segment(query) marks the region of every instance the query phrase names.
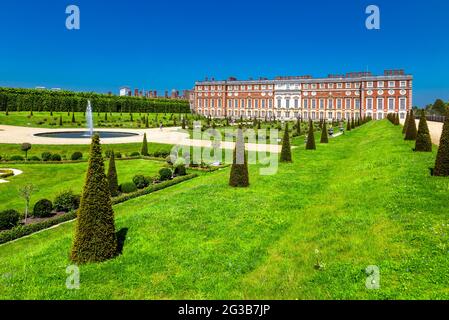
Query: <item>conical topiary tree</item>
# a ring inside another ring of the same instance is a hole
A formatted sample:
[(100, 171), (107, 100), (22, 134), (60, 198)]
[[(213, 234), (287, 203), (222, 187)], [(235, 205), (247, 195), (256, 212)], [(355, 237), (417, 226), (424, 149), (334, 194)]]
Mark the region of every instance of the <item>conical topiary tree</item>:
[(426, 118), (426, 114), (424, 110), (422, 110), (419, 124), (418, 129), (417, 137), (416, 138), (415, 151), (420, 152), (431, 152), (432, 150), (432, 144)]
[(298, 116), (296, 127), (297, 135), (300, 136), (301, 134), (301, 120)]
[(145, 132), (144, 135), (141, 151), (141, 155), (144, 156), (149, 156), (148, 149), (148, 147), (147, 136)]
[(113, 258), (117, 253), (117, 239), (115, 231), (114, 218), (114, 212), (112, 208), (111, 197), (107, 176), (106, 178), (99, 136), (95, 134), (92, 139), (88, 168), (84, 187), (79, 208), (77, 213), (77, 217), (75, 235), (70, 257), (73, 262), (79, 264), (94, 262), (101, 262)]
[(394, 124), (395, 126), (399, 126), (400, 124), (400, 120), (399, 115), (397, 112), (395, 115), (395, 119)]
[(245, 144), (242, 127), (239, 127), (236, 142), (233, 159), (233, 163), (231, 169), (229, 185), (233, 187), (249, 187), (249, 180), (247, 160), (245, 149)]
[(308, 137), (307, 136), (306, 150), (316, 150), (316, 147), (314, 133), (314, 128), (312, 120), (309, 120)]
[(433, 176), (442, 176), (446, 177), (449, 176), (449, 110), (446, 115), (446, 118), (444, 123), (437, 155), (436, 160), (435, 167), (433, 171)]
[(282, 148), (281, 152), (280, 161), (281, 162), (289, 163), (292, 162), (291, 150), (290, 139), (288, 124), (288, 122), (285, 126), (285, 130), (283, 139), (282, 144)]
[(352, 116), (351, 125), (351, 129), (355, 129), (356, 128), (355, 123), (355, 121), (353, 117)]
[(347, 123), (346, 131), (351, 131), (352, 126), (351, 125), (351, 120), (349, 119), (348, 118)]
[(405, 134), (407, 130), (407, 127), (409, 119), (409, 112), (407, 112), (406, 117), (403, 128), (402, 133)]
[(411, 110), (409, 116), (407, 125), (407, 129), (405, 135), (405, 140), (416, 140), (417, 132), (415, 119), (413, 110)]
[(322, 130), (320, 143), (325, 144), (326, 144), (330, 141), (328, 141), (328, 137), (327, 126), (326, 121), (324, 121)]
[(108, 174), (107, 176), (108, 180), (110, 193), (113, 198), (119, 194), (118, 178), (115, 162), (115, 156), (113, 151), (112, 150), (111, 155), (109, 161)]

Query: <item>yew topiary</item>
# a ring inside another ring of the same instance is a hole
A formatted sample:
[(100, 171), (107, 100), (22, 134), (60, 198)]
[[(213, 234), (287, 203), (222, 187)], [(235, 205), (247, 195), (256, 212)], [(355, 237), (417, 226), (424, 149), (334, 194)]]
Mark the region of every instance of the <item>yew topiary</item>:
[(96, 262), (101, 262), (113, 258), (117, 253), (117, 240), (114, 222), (114, 212), (112, 208), (111, 197), (108, 181), (105, 172), (104, 163), (101, 150), (100, 139), (98, 135), (94, 135), (92, 138), (89, 161), (85, 184), (83, 190), (80, 207), (77, 213), (77, 220), (74, 240), (71, 252), (71, 260), (76, 263), (81, 264)]
[(290, 139), (289, 131), (288, 126), (288, 122), (285, 126), (285, 130), (283, 139), (282, 143), (282, 147), (280, 159), (280, 162), (284, 162), (288, 163), (292, 162), (291, 150)]
[(437, 155), (435, 166), (433, 173), (434, 176), (442, 176), (446, 177), (449, 176), (449, 110), (446, 115), (446, 118), (444, 123)]
[(314, 128), (312, 120), (309, 120), (308, 135), (307, 137), (306, 150), (316, 150), (316, 147), (314, 133)]
[(320, 143), (325, 144), (327, 144), (329, 142), (328, 139), (327, 124), (325, 120), (323, 126), (322, 131)]
[(418, 129), (417, 137), (416, 138), (415, 151), (420, 152), (431, 152), (432, 150), (432, 144), (428, 126), (427, 124), (426, 115), (424, 110), (422, 110), (419, 124)]
[(233, 187), (249, 187), (249, 178), (248, 171), (247, 158), (245, 150), (245, 144), (243, 136), (243, 131), (241, 127), (238, 130), (238, 131), (234, 153), (233, 158), (233, 163), (231, 169), (229, 185)]
[(412, 141), (412, 140), (416, 140), (417, 134), (416, 124), (413, 110), (411, 110), (409, 116), (407, 124), (407, 127), (405, 135), (405, 140)]
[(108, 175), (107, 177), (109, 186), (110, 193), (112, 197), (118, 196), (119, 192), (118, 178), (117, 173), (114, 153), (112, 150), (109, 160)]

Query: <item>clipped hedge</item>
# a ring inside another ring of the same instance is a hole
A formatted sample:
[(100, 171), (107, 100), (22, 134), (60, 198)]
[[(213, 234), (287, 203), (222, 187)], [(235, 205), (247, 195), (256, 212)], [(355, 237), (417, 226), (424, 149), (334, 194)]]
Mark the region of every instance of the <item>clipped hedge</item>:
[(8, 178), (9, 177), (14, 176), (14, 172), (11, 170), (0, 170), (0, 179), (4, 178)]
[(197, 177), (199, 176), (196, 174), (191, 174), (189, 175), (177, 177), (171, 180), (152, 185), (144, 189), (139, 190), (128, 194), (124, 194), (119, 196), (112, 199), (112, 204), (114, 205), (139, 197), (158, 191), (166, 188)]
[(68, 221), (76, 219), (76, 212), (71, 212), (66, 214), (41, 222), (33, 224), (27, 225), (22, 226), (22, 225), (16, 227), (10, 230), (0, 232), (0, 245), (32, 234), (37, 232)]
[[(0, 232), (0, 244), (2, 244), (27, 236), (62, 223), (76, 219), (77, 215), (75, 211), (71, 211), (71, 212), (49, 219), (45, 221), (24, 226), (20, 225), (10, 230)], [(186, 176), (177, 177), (172, 180), (163, 182), (138, 191), (133, 193), (122, 195), (111, 199), (113, 205), (125, 202), (129, 200), (155, 192), (180, 183), (198, 177), (198, 174), (191, 174)]]

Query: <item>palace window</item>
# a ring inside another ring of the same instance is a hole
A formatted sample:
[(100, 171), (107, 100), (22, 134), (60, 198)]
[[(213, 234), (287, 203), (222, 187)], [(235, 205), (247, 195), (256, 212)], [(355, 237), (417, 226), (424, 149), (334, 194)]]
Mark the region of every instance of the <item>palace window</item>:
[(345, 85), (346, 89), (350, 89), (351, 87), (351, 83), (346, 83)]
[(267, 101), (270, 102), (268, 104), (269, 108), (272, 108), (273, 104), (272, 100), (271, 99)]
[(393, 88), (395, 87), (395, 81), (389, 81), (388, 86), (388, 87)]
[(405, 110), (406, 108), (406, 100), (407, 102), (406, 98), (400, 98), (399, 101), (400, 108), (401, 110)]
[(324, 99), (320, 99), (319, 102), (319, 107), (320, 109), (324, 109)]
[(337, 99), (337, 108), (340, 109), (342, 108), (342, 99)]
[(405, 88), (407, 83), (406, 81), (401, 81), (400, 83), (400, 87), (403, 88)]
[(259, 100), (254, 100), (254, 105), (256, 109), (258, 108), (259, 104)]
[(237, 108), (238, 108), (238, 101), (236, 98), (234, 101), (234, 107)]
[(383, 110), (384, 108), (384, 99), (382, 98), (378, 98), (377, 101), (377, 109), (379, 109)]
[(286, 108), (288, 109), (290, 106), (290, 100), (288, 97), (286, 100)]
[(379, 88), (383, 88), (384, 86), (384, 82), (382, 81), (378, 81), (377, 86)]
[(373, 82), (367, 82), (366, 86), (368, 87), (366, 88), (373, 88)]
[(334, 84), (333, 83), (329, 83), (328, 86), (329, 89), (333, 89), (334, 88)]
[(281, 108), (282, 104), (282, 100), (281, 99), (277, 99), (277, 108)]
[(350, 109), (351, 107), (351, 99), (346, 99), (345, 102), (345, 107), (346, 109)]
[(308, 99), (304, 99), (303, 102), (303, 106), (306, 110), (308, 107)]
[(388, 108), (391, 112), (392, 111), (395, 109), (395, 99), (393, 98), (389, 98), (388, 101)]
[(340, 89), (342, 88), (342, 83), (337, 83), (337, 88)]
[(373, 99), (371, 98), (367, 98), (366, 101), (366, 105), (368, 110), (372, 110), (373, 108)]
[(311, 108), (315, 109), (316, 107), (316, 99), (312, 99), (311, 102)]
[(262, 108), (265, 108), (266, 106), (266, 100), (262, 100), (261, 103)]
[(328, 108), (333, 108), (333, 99), (328, 99)]
[(298, 99), (294, 99), (294, 107), (296, 110), (299, 106), (299, 100)]

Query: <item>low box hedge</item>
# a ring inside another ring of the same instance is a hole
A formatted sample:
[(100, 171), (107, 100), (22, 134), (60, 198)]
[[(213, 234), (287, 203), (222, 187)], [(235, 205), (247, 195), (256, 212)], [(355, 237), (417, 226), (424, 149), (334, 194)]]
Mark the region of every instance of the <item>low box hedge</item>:
[[(76, 211), (72, 211), (66, 214), (41, 222), (24, 226), (20, 225), (12, 229), (0, 232), (0, 245), (32, 234), (62, 223), (65, 222), (76, 219)], [(199, 176), (196, 174), (191, 174), (181, 177), (177, 177), (172, 180), (166, 181), (158, 184), (152, 185), (144, 189), (128, 194), (121, 195), (112, 199), (112, 204), (114, 205), (125, 202), (132, 199), (149, 194), (180, 183), (194, 178)]]
[(4, 244), (4, 243), (12, 241), (37, 232), (68, 221), (76, 219), (76, 212), (71, 212), (66, 214), (65, 214), (52, 219), (37, 223), (28, 225), (21, 225), (14, 228), (6, 231), (0, 232), (0, 244)]
[(112, 198), (112, 204), (114, 205), (139, 197), (146, 195), (165, 188), (172, 186), (191, 179), (198, 177), (198, 174), (190, 174), (188, 175), (174, 178), (174, 179), (155, 184), (148, 187), (129, 194), (124, 194), (114, 198)]
[(7, 178), (13, 176), (14, 176), (14, 172), (11, 170), (0, 170), (0, 179)]

